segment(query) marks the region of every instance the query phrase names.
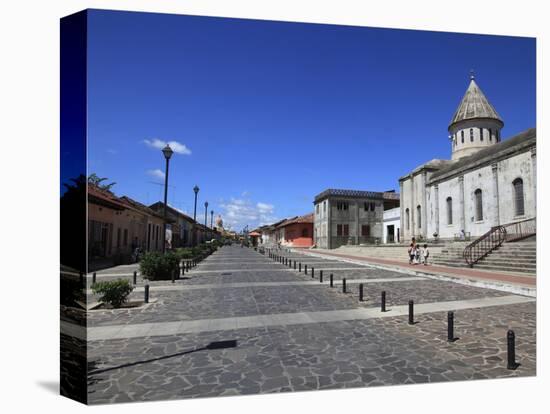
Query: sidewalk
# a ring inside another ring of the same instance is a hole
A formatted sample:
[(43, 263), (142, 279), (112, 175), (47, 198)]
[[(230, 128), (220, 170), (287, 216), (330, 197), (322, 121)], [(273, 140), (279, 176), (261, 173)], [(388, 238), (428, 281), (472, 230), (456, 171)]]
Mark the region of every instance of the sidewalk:
[(534, 276), (508, 272), (497, 272), (467, 268), (452, 267), (436, 265), (411, 265), (403, 261), (377, 258), (355, 255), (336, 253), (327, 250), (317, 249), (308, 251), (300, 251), (305, 255), (322, 257), (327, 258), (338, 258), (380, 268), (392, 270), (422, 276), (437, 278), (475, 286), (491, 288), (529, 296), (536, 296), (536, 277)]

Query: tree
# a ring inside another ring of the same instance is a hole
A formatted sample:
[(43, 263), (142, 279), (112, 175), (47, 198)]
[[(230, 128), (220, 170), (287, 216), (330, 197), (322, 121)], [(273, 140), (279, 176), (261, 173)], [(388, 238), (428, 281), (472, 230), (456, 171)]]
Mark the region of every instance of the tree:
[(101, 178), (94, 173), (92, 173), (88, 178), (88, 183), (89, 183), (96, 186), (102, 190), (109, 191), (111, 191), (111, 189), (116, 183), (117, 182), (113, 182), (108, 184), (101, 184), (105, 181), (109, 179), (105, 177)]

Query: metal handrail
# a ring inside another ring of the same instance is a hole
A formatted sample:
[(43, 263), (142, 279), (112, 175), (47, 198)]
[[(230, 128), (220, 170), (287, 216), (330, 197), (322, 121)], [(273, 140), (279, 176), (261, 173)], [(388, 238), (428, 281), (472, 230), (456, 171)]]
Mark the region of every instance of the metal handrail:
[(501, 226), (496, 226), (467, 246), (466, 247), (463, 252), (463, 257), (468, 265), (471, 267), (480, 260), (499, 247), (506, 241), (506, 235), (507, 231), (505, 226), (499, 225)]
[(536, 234), (536, 217), (531, 218), (520, 221), (503, 225), (506, 229), (506, 241), (516, 241), (528, 237), (532, 236)]

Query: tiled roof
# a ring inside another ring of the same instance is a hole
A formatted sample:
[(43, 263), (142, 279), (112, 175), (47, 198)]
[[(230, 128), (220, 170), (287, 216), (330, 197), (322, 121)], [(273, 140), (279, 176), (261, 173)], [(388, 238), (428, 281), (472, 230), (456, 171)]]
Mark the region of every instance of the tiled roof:
[(335, 189), (328, 189), (315, 196), (315, 202), (321, 200), (330, 196), (351, 197), (362, 198), (381, 199), (386, 200), (399, 200), (399, 194), (394, 192), (381, 192), (367, 191), (357, 190)]
[(163, 215), (160, 214), (141, 203), (126, 196), (123, 196), (119, 198), (121, 202), (134, 209), (148, 215), (163, 219)]
[(104, 206), (118, 210), (123, 210), (127, 208), (112, 192), (105, 190), (101, 189), (93, 184), (88, 184), (87, 186), (88, 200), (94, 203), (104, 205)]
[(454, 124), (461, 121), (471, 119), (484, 118), (495, 119), (499, 121), (503, 124), (502, 120), (494, 108), (489, 102), (475, 81), (472, 76), (469, 86), (458, 107), (449, 125), (449, 129)]
[(536, 144), (536, 128), (531, 128), (512, 137), (493, 145), (483, 149), (471, 155), (459, 159), (455, 162), (435, 172), (430, 178), (430, 182), (433, 182), (444, 177), (448, 177), (463, 171), (492, 161), (498, 157), (512, 155), (524, 148), (528, 148)]
[[(191, 223), (195, 223), (195, 220), (186, 214), (182, 211), (168, 204), (167, 207), (167, 211), (176, 216), (178, 216), (182, 218)], [(164, 202), (159, 201), (151, 205), (148, 207), (162, 214), (164, 206)]]
[(280, 225), (282, 227), (287, 226), (292, 224), (307, 223), (313, 223), (314, 221), (314, 215), (315, 214), (311, 213), (309, 214), (293, 218), (286, 221)]

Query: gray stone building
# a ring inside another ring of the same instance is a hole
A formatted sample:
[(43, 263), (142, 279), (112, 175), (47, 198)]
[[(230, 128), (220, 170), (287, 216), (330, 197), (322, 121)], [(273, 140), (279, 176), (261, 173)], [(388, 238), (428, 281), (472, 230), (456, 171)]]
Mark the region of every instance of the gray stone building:
[(434, 159), (420, 166), (399, 179), (401, 199), (401, 228), (404, 241), (413, 238), (433, 239), (435, 235), (442, 239), (450, 239), (481, 236), (496, 225), (505, 225), (536, 218), (536, 129), (531, 129), (501, 141), (500, 131), (505, 124), (471, 76), (470, 83), (448, 127), (452, 155), (451, 160)]
[[(394, 192), (381, 192), (331, 189), (327, 189), (314, 198), (314, 242), (316, 247), (329, 249), (339, 247), (343, 245), (354, 245), (384, 242), (384, 211), (392, 209), (399, 206), (399, 195)], [(397, 233), (393, 237), (398, 237)]]

